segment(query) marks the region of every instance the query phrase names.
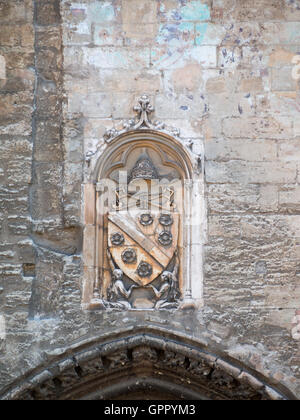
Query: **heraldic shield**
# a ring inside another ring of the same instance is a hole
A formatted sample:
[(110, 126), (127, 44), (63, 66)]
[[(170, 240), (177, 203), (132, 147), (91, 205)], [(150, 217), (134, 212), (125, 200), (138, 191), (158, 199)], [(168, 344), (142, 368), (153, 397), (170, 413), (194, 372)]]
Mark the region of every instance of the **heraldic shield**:
[(115, 191), (116, 197), (116, 205), (111, 207), (106, 215), (105, 220), (107, 242), (106, 257), (106, 266), (108, 270), (104, 272), (110, 276), (107, 282), (107, 291), (104, 295), (104, 305), (109, 308), (130, 309), (176, 309), (179, 303), (180, 295), (179, 279), (180, 267), (180, 257), (179, 250), (183, 248), (179, 243), (180, 237), (180, 215), (175, 200), (175, 188), (172, 182), (174, 178), (170, 174), (168, 182), (159, 183), (161, 179), (161, 175), (154, 164), (146, 149), (138, 150), (138, 155), (134, 157), (133, 165), (127, 174), (125, 182), (120, 184)]
[(115, 264), (130, 279), (138, 286), (144, 287), (150, 284), (162, 274), (168, 267), (178, 247), (179, 214), (174, 212), (144, 211), (142, 210), (134, 214), (127, 212), (112, 212), (108, 214), (108, 247)]

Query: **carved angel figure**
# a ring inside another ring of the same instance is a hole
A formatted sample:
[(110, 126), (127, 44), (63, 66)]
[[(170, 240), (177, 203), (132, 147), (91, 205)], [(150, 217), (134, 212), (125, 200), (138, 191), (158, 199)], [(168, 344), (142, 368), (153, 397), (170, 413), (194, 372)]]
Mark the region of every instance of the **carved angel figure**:
[(131, 305), (128, 301), (132, 293), (132, 290), (137, 286), (133, 285), (127, 290), (123, 282), (123, 271), (117, 268), (114, 262), (111, 254), (109, 250), (107, 250), (107, 255), (112, 274), (112, 283), (108, 291), (108, 298), (112, 307), (115, 307), (123, 309), (132, 309)]
[(163, 283), (159, 290), (152, 285), (147, 286), (152, 289), (156, 297), (157, 301), (154, 309), (172, 309), (176, 307), (180, 296), (178, 278), (179, 264), (179, 260), (178, 253), (176, 250), (175, 257), (176, 259), (174, 268), (172, 272), (168, 271), (165, 271), (160, 275)]

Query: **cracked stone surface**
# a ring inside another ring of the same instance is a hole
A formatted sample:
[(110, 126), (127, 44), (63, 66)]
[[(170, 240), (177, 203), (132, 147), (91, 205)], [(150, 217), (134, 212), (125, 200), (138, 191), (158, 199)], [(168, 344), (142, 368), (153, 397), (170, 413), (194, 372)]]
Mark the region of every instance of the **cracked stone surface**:
[[(185, 336), (185, 341), (195, 339), (224, 355), (223, 362), (234, 360), (245, 365), (252, 376), (238, 372), (239, 382), (252, 389), (261, 389), (256, 377), (261, 375), (269, 380), (264, 396), (276, 399), (278, 388), (268, 388), (271, 383), (289, 390), (296, 398), (300, 399), (300, 343), (295, 340), (300, 304), (300, 169), (299, 80), (296, 66), (300, 50), (300, 3), (296, 0), (263, 0), (248, 2), (240, 0), (84, 0), (80, 2), (57, 0), (0, 0), (0, 379), (0, 394), (2, 398), (13, 386), (22, 385), (35, 367), (40, 367), (38, 384), (46, 383), (48, 395), (77, 381), (79, 369), (64, 367), (67, 373), (53, 384), (54, 373), (47, 370), (57, 362), (68, 363), (62, 355), (75, 344), (142, 327)], [(82, 281), (82, 187), (86, 169), (85, 156), (88, 151), (94, 152), (108, 129), (119, 129), (120, 120), (131, 118), (136, 99), (146, 92), (155, 106), (155, 117), (168, 126), (180, 128), (183, 143), (190, 146), (196, 154), (204, 147), (207, 214), (204, 274), (204, 308), (198, 312), (178, 312), (171, 318), (168, 313), (86, 312), (81, 309)], [(215, 390), (218, 383), (227, 383), (227, 391), (234, 386), (235, 363), (211, 372)], [(156, 347), (147, 345), (133, 352), (129, 363), (143, 359), (154, 365), (159, 354)], [(83, 362), (83, 373), (101, 371), (103, 360), (95, 357)], [(180, 370), (184, 357), (173, 350), (162, 356)], [(117, 357), (111, 352), (106, 360), (109, 365), (129, 358), (127, 350), (119, 349)], [(196, 366), (205, 373), (208, 366)]]

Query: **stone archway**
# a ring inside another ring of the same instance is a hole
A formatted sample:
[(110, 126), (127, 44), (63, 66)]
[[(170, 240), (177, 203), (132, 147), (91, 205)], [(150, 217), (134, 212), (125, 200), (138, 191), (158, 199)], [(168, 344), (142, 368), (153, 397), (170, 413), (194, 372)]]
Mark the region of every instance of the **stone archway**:
[(296, 399), (286, 387), (276, 385), (267, 378), (243, 365), (239, 362), (210, 349), (205, 348), (198, 342), (179, 335), (149, 328), (141, 328), (134, 331), (130, 330), (104, 337), (91, 339), (67, 349), (48, 366), (35, 369), (31, 375), (18, 381), (0, 397), (3, 400), (103, 400), (112, 399), (119, 400), (126, 399), (145, 400), (149, 399), (166, 400), (282, 400)]

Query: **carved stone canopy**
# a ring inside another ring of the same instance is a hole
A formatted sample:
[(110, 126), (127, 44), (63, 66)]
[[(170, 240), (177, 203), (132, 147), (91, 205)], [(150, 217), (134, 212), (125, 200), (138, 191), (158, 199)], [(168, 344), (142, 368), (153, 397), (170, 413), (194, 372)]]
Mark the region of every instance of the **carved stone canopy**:
[(138, 114), (137, 118), (124, 121), (122, 129), (118, 130), (114, 128), (107, 131), (104, 136), (105, 143), (109, 143), (116, 137), (127, 132), (141, 129), (148, 130), (153, 130), (162, 132), (178, 138), (180, 134), (180, 130), (176, 128), (168, 126), (162, 122), (158, 121), (152, 122), (150, 118), (150, 114), (154, 112), (154, 107), (150, 103), (150, 99), (147, 95), (143, 95), (138, 101), (138, 105), (134, 106), (134, 111)]

